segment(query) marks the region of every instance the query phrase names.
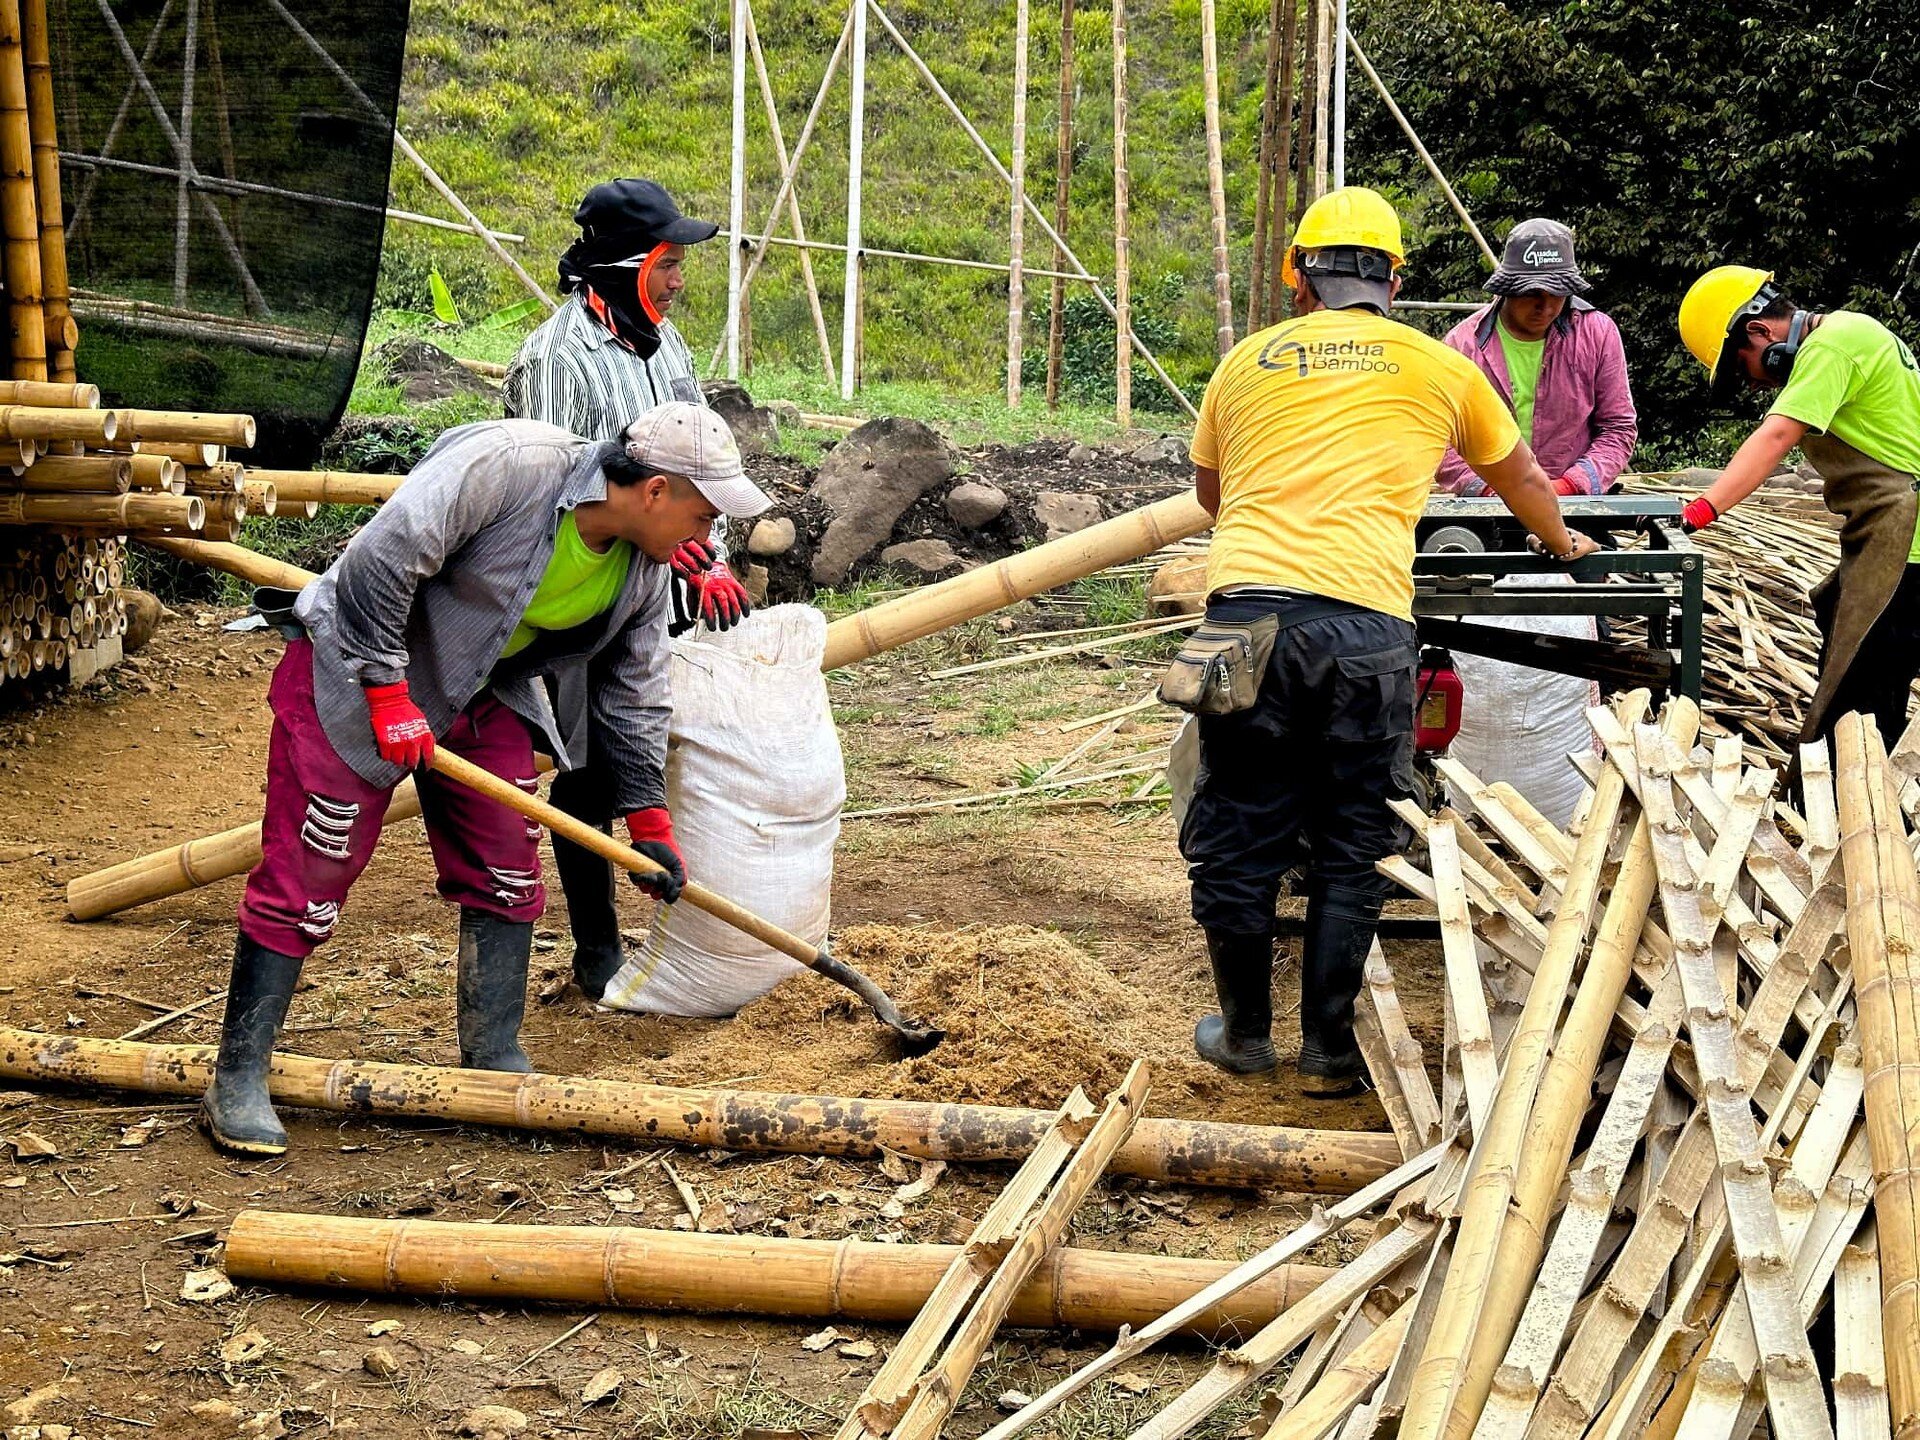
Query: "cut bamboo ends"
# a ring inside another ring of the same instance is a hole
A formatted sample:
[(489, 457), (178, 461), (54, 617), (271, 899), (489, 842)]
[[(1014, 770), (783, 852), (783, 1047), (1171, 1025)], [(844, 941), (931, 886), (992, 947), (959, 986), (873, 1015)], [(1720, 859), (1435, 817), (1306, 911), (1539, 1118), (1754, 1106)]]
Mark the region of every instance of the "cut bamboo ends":
[[(512, 1128), (614, 1136), (746, 1152), (876, 1157), (883, 1148), (920, 1158), (987, 1163), (1016, 1163), (1028, 1154), (1054, 1118), (1049, 1112), (1002, 1107), (677, 1088), (587, 1077), (529, 1075), (275, 1054), (271, 1076), (272, 1096), (282, 1104), (356, 1114), (442, 1119)], [(1112, 1163), (1115, 1173), (1183, 1183), (1344, 1195), (1362, 1188), (1400, 1164), (1399, 1146), (1384, 1133), (1307, 1130), (1150, 1118), (1140, 1120)], [(210, 1047), (143, 1044), (0, 1029), (0, 1075), (15, 1081), (104, 1087), (154, 1094), (199, 1096), (212, 1078)]]
[[(224, 1266), (235, 1281), (463, 1300), (514, 1300), (652, 1310), (760, 1314), (899, 1323), (912, 1319), (963, 1247), (688, 1233), (619, 1227), (505, 1225), (438, 1221), (347, 1218), (250, 1210), (238, 1214), (226, 1238)], [(1226, 1263), (1059, 1247), (1017, 1293), (1007, 1320), (1015, 1326), (1113, 1331), (1146, 1323), (1201, 1290), (1230, 1268)], [(1205, 1339), (1240, 1334), (1265, 1324), (1307, 1296), (1328, 1273), (1317, 1266), (1290, 1265), (1195, 1318), (1187, 1332)]]

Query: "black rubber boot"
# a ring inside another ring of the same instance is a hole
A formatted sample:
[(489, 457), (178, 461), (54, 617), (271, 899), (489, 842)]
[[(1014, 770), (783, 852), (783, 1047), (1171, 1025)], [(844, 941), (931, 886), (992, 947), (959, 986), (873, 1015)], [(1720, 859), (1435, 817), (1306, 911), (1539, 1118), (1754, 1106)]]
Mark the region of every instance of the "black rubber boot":
[(271, 1105), (268, 1078), (271, 1055), (304, 961), (270, 950), (240, 933), (237, 938), (213, 1081), (203, 1098), (202, 1121), (214, 1142), (225, 1149), (252, 1156), (279, 1156), (287, 1151), (287, 1136)]
[(553, 835), (553, 855), (574, 942), (572, 965), (577, 984), (589, 999), (598, 1001), (626, 958), (619, 927), (614, 869), (607, 860), (590, 850)]
[(531, 922), (514, 922), (479, 910), (462, 908), (457, 967), (457, 1023), (461, 1067), (519, 1073), (532, 1072), (533, 1066), (519, 1044), (519, 1033), (524, 1015), (533, 926)]
[(1353, 1004), (1363, 981), (1364, 966), (1377, 930), (1381, 902), (1365, 892), (1335, 886), (1315, 887), (1309, 893), (1302, 957), (1301, 1050), (1297, 1065), (1304, 1093), (1332, 1099), (1370, 1089), (1370, 1078), (1353, 1031)]
[(1222, 1013), (1205, 1016), (1194, 1029), (1194, 1047), (1200, 1056), (1217, 1067), (1235, 1074), (1254, 1074), (1273, 1070), (1279, 1062), (1271, 1041), (1272, 936), (1268, 933), (1250, 934), (1206, 930), (1208, 951)]

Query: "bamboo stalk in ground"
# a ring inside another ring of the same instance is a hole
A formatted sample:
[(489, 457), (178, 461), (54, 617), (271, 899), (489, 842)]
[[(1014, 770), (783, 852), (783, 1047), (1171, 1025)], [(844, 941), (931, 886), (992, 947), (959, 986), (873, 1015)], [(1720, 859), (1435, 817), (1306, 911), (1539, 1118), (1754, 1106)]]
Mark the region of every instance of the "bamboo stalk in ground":
[(12, 494), (0, 496), (0, 525), (31, 525), (101, 527), (124, 531), (159, 525), (197, 530), (205, 521), (205, 507), (200, 497), (129, 493), (116, 495), (66, 494), (50, 495)]
[(1920, 1226), (1920, 1184), (1914, 1151), (1920, 1148), (1910, 1117), (1920, 1114), (1920, 1036), (1914, 1021), (1920, 1010), (1920, 971), (1914, 953), (1920, 942), (1920, 888), (1882, 738), (1871, 718), (1855, 714), (1841, 718), (1835, 736), (1839, 775), (1838, 810), (1848, 898), (1847, 923), (1859, 1008), (1858, 1037), (1866, 1060), (1866, 1110), (1877, 1185), (1875, 1198), (1889, 1394), (1895, 1435), (1907, 1438), (1920, 1431)]
[[(561, 1304), (905, 1322), (921, 1307), (961, 1247), (686, 1233), (621, 1227), (524, 1225), (348, 1218), (247, 1210), (236, 1217), (226, 1239), (225, 1267), (234, 1279), (287, 1286), (316, 1287), (449, 1299), (529, 1300)], [(1073, 1327), (1109, 1331), (1149, 1319), (1217, 1278), (1225, 1263), (1061, 1247), (1016, 1296), (1008, 1323), (1025, 1327)], [(1267, 1322), (1307, 1295), (1329, 1272), (1313, 1267), (1292, 1267), (1196, 1322), (1193, 1333), (1208, 1335)]]
[[(754, 1153), (818, 1153), (871, 1158), (883, 1147), (920, 1158), (1009, 1164), (1024, 1159), (1052, 1119), (1052, 1112), (1014, 1108), (666, 1087), (584, 1077), (521, 1075), (352, 1060), (332, 1061), (279, 1053), (274, 1058), (270, 1084), (275, 1100), (288, 1105), (356, 1114), (444, 1119), (514, 1128), (611, 1135)], [(1142, 1120), (1114, 1160), (1115, 1173), (1186, 1183), (1347, 1195), (1399, 1166), (1398, 1146), (1386, 1133), (1308, 1130), (1151, 1118)], [(13, 1080), (117, 1088), (144, 1093), (199, 1095), (211, 1080), (212, 1051), (209, 1047), (145, 1045), (0, 1029), (0, 1075)]]
[(1116, 319), (1115, 422), (1123, 429), (1131, 426), (1131, 295), (1129, 235), (1128, 101), (1126, 0), (1111, 0), (1113, 91), (1113, 136), (1112, 175), (1114, 218), (1114, 311)]
[(78, 333), (70, 314), (70, 287), (66, 253), (60, 167), (46, 0), (21, 0), (21, 22), (39, 239), (41, 286), (46, 326), (49, 374), (55, 382), (74, 381), (73, 347)]
[(18, 380), (47, 381), (47, 319), (43, 305), (39, 224), (20, 0), (0, 0), (0, 235), (5, 240), (0, 259), (7, 295), (11, 365), (10, 374)]
[(1207, 154), (1208, 181), (1213, 240), (1217, 354), (1225, 357), (1235, 343), (1220, 117), (1215, 0), (1200, 0), (1203, 89), (1203, 124)]
[[(1401, 1432), (1409, 1440), (1470, 1435), (1544, 1250), (1544, 1217), (1520, 1211), (1514, 1204), (1537, 1086), (1548, 1061), (1547, 1052), (1598, 901), (1602, 874), (1622, 808), (1626, 785), (1616, 768), (1603, 771), (1533, 983), (1512, 1037), (1487, 1129), (1476, 1146), (1476, 1164), (1465, 1194), (1458, 1233), (1432, 1329), (1413, 1372)], [(1648, 705), (1647, 692), (1636, 692), (1622, 701), (1626, 721), (1637, 721)], [(1531, 1257), (1531, 1263), (1502, 1266), (1499, 1261), (1520, 1252)], [(1580, 1116), (1552, 1117), (1571, 1133)]]
[[(1069, 221), (1072, 154), (1074, 86), (1074, 0), (1061, 0), (1060, 21), (1060, 66), (1056, 146), (1056, 195), (1054, 231), (1062, 240), (1054, 246), (1054, 270), (1065, 271), (1064, 239)], [(1063, 273), (1051, 278), (1046, 399), (1049, 412), (1057, 409), (1063, 360), (1065, 281)]]

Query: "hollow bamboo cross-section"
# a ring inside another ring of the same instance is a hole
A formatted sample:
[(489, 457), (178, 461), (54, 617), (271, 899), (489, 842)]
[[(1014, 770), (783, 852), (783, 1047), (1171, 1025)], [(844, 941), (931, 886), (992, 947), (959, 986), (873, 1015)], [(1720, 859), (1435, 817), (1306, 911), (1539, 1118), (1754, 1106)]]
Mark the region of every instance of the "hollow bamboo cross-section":
[[(667, 1087), (579, 1076), (527, 1075), (352, 1060), (333, 1061), (278, 1053), (269, 1076), (273, 1097), (282, 1104), (360, 1115), (429, 1118), (522, 1129), (617, 1136), (751, 1153), (833, 1154), (865, 1159), (888, 1149), (919, 1158), (1011, 1164), (1026, 1158), (1052, 1119), (1051, 1112), (1018, 1108)], [(1151, 1118), (1141, 1120), (1112, 1162), (1115, 1173), (1174, 1182), (1347, 1195), (1375, 1181), (1401, 1164), (1394, 1138), (1386, 1133), (1312, 1130)], [(0, 1076), (17, 1081), (113, 1088), (153, 1094), (200, 1096), (211, 1079), (212, 1049), (89, 1039), (0, 1028)]]
[[(687, 1233), (621, 1227), (551, 1226), (349, 1218), (249, 1210), (239, 1213), (226, 1237), (225, 1267), (234, 1279), (284, 1286), (316, 1287), (433, 1299), (507, 1300), (659, 1310), (801, 1316), (897, 1323), (909, 1320), (925, 1302), (962, 1247)], [(1216, 1262), (1061, 1247), (1016, 1295), (1008, 1322), (1029, 1328), (1073, 1327), (1107, 1331), (1142, 1322), (1204, 1287), (1229, 1267)], [(1317, 1267), (1292, 1267), (1197, 1320), (1192, 1333), (1209, 1336), (1264, 1324), (1306, 1296), (1329, 1272)]]
[(18, 380), (47, 381), (47, 317), (43, 308), (40, 239), (20, 0), (0, 0), (0, 244), (0, 270), (4, 270), (12, 376)]
[(1920, 991), (1920, 885), (1882, 739), (1872, 718), (1850, 713), (1839, 721), (1835, 737), (1841, 850), (1848, 895), (1847, 924), (1859, 1010), (1858, 1033), (1867, 1073), (1865, 1103), (1876, 1183), (1875, 1202), (1888, 1388), (1895, 1435), (1905, 1440), (1920, 1433), (1920, 1237), (1920, 1175), (1915, 1172), (1920, 1141), (1912, 1117), (1920, 1114)]

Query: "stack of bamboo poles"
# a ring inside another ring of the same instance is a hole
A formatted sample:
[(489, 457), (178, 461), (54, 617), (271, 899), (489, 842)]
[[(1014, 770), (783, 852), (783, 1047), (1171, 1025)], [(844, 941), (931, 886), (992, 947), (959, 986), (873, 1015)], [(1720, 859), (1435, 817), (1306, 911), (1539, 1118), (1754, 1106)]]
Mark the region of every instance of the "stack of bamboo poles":
[(125, 579), (124, 550), (118, 539), (29, 531), (14, 545), (0, 548), (0, 682), (18, 681), (46, 671), (67, 668), (79, 657), (83, 679), (88, 656), (105, 644), (115, 648), (127, 627), (127, 607), (121, 590)]

